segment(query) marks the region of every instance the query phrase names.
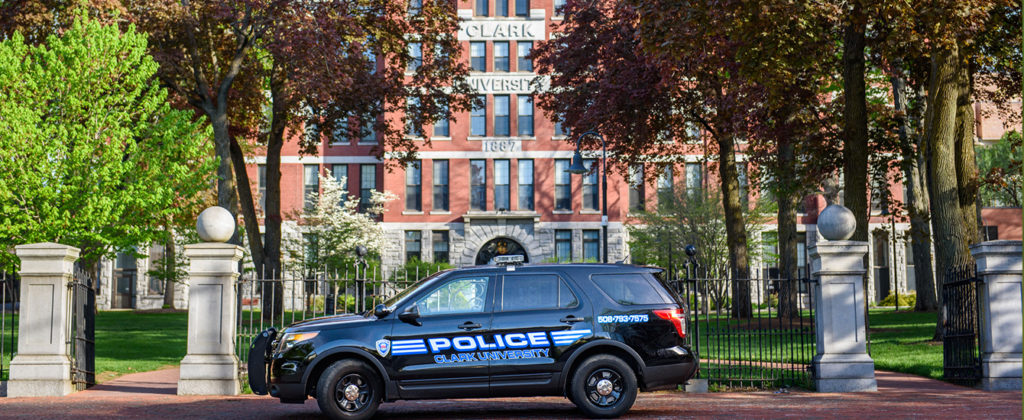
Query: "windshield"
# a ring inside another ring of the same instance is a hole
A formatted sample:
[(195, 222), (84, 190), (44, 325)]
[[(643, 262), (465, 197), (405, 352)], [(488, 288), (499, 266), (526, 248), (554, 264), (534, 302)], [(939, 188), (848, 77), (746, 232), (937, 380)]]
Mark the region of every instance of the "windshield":
[(393, 311), (399, 302), (400, 303), (406, 297), (423, 286), (425, 284), (445, 273), (451, 270), (444, 270), (420, 280), (417, 282), (401, 291), (397, 294), (383, 302), (383, 303), (388, 309)]

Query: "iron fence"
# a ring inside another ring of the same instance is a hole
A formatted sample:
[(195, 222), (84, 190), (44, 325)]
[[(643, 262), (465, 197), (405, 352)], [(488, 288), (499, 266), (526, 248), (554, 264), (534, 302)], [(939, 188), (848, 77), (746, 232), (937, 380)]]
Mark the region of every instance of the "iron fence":
[(244, 273), (236, 283), (238, 315), (236, 350), (242, 370), (246, 369), (249, 346), (259, 333), (271, 327), (279, 330), (291, 324), (308, 319), (326, 316), (353, 314), (362, 314), (421, 280), (437, 273), (436, 271), (369, 269), (360, 265), (337, 269), (323, 269), (312, 272), (302, 273), (285, 271), (275, 275), (269, 272), (264, 274)]
[(697, 275), (691, 268), (670, 274), (669, 282), (689, 309), (690, 344), (701, 361), (697, 379), (707, 379), (709, 384), (734, 388), (767, 388), (796, 386), (813, 389), (812, 360), (816, 353), (816, 338), (812, 284), (808, 279), (707, 278)]
[(0, 271), (0, 381), (6, 381), (9, 376), (10, 362), (17, 350), (17, 334), (19, 310), (20, 282), (17, 275), (4, 271)]
[(981, 283), (973, 263), (955, 267), (947, 272), (942, 287), (943, 304), (942, 309), (943, 335), (943, 363), (944, 377), (947, 381), (969, 386), (975, 385), (980, 381), (982, 372), (980, 354), (980, 331), (979, 300), (980, 294), (978, 288)]
[(72, 281), (68, 283), (70, 304), (69, 322), (70, 332), (67, 343), (72, 364), (71, 369), (72, 383), (76, 390), (80, 391), (95, 385), (95, 317), (96, 313), (94, 279), (90, 272), (76, 264)]

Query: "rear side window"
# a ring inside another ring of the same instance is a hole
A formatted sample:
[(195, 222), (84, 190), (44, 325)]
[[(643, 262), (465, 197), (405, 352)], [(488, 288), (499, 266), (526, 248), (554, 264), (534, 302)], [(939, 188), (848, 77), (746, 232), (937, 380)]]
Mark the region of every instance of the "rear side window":
[(658, 292), (648, 279), (641, 274), (617, 274), (615, 275), (594, 275), (592, 278), (595, 284), (608, 296), (614, 301), (621, 305), (643, 305), (672, 303), (668, 297)]
[(530, 276), (505, 276), (502, 285), (502, 289), (500, 310), (507, 311), (565, 308), (574, 307), (579, 303), (575, 295), (560, 278), (554, 275), (532, 275)]

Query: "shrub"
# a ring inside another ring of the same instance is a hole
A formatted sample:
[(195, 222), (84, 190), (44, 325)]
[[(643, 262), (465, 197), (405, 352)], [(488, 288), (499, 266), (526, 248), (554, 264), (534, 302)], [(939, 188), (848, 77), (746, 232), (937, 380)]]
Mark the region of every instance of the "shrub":
[[(914, 307), (916, 304), (916, 293), (912, 292), (907, 293), (901, 293), (899, 296), (899, 307)], [(895, 294), (891, 293), (886, 298), (881, 301), (877, 303), (877, 306), (895, 306), (896, 300)]]

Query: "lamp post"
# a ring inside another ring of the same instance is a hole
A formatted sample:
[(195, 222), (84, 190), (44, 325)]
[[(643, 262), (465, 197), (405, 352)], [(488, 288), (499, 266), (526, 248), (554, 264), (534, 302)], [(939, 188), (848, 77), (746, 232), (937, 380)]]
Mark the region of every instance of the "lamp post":
[(602, 146), (602, 168), (601, 172), (602, 180), (602, 217), (601, 221), (603, 240), (603, 263), (608, 263), (608, 223), (607, 200), (607, 186), (606, 145), (605, 141), (601, 135), (595, 131), (587, 131), (578, 136), (576, 142), (576, 149), (570, 166), (567, 171), (574, 174), (583, 174), (587, 173), (591, 170), (584, 166), (580, 148), (582, 139), (586, 136), (591, 135), (596, 137), (601, 140)]

